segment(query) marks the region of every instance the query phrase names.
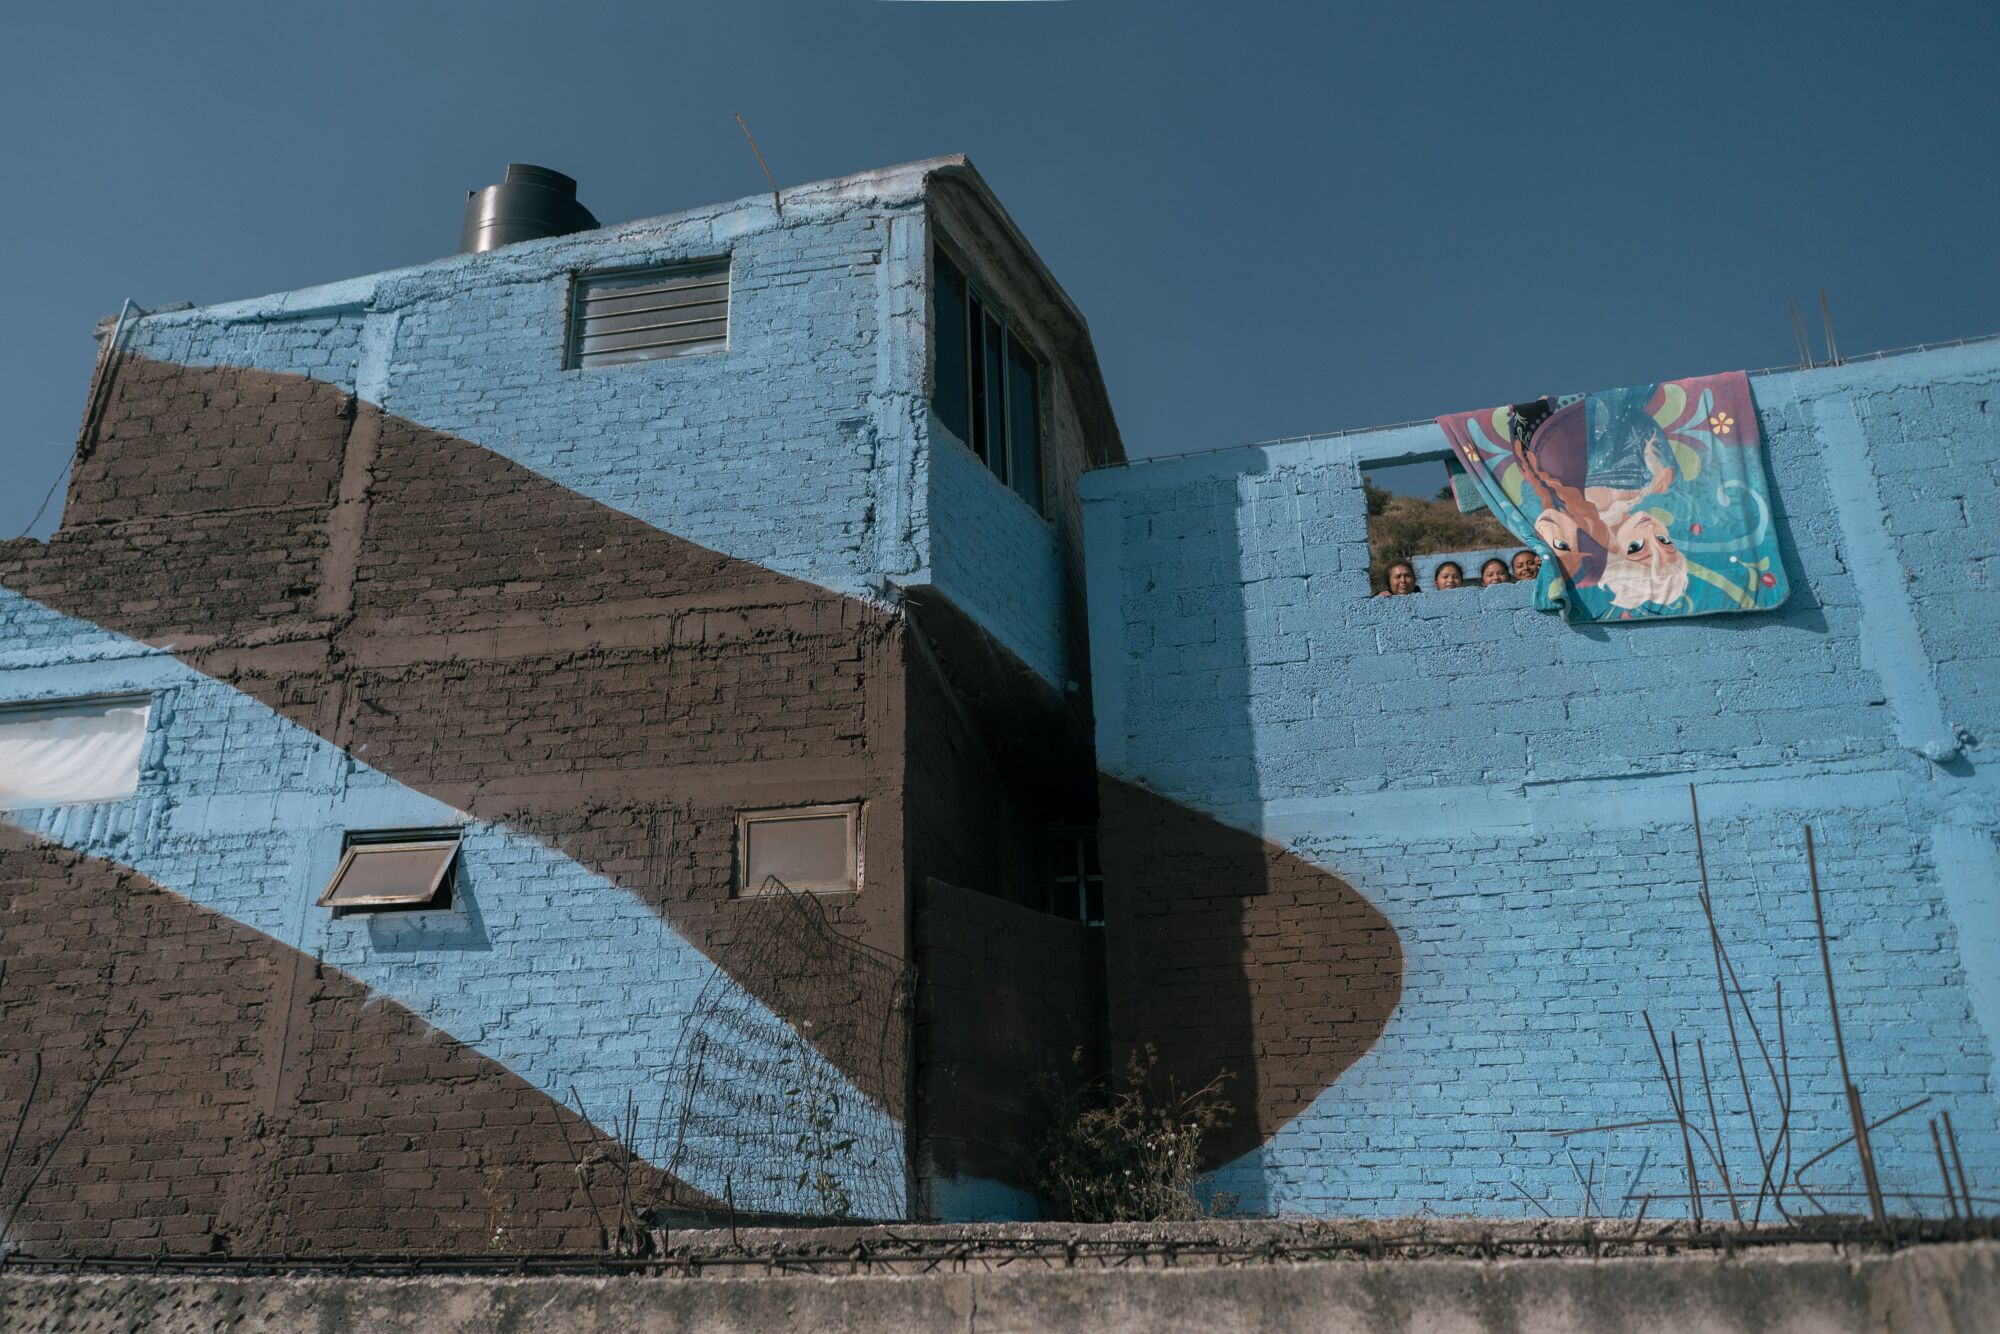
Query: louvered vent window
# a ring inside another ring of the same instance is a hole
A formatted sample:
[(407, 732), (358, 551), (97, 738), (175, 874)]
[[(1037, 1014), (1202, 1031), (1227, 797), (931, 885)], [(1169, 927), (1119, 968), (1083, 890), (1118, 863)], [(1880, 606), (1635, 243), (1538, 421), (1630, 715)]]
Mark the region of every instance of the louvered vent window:
[(729, 266), (727, 259), (637, 271), (580, 275), (575, 282), (570, 324), (567, 367), (577, 369), (677, 356), (725, 348), (728, 330)]

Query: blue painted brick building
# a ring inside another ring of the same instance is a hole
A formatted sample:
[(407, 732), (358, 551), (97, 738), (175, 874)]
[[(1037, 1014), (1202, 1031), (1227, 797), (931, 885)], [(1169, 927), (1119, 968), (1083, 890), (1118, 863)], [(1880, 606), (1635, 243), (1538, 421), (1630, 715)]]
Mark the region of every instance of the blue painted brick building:
[[(1267, 1208), (1315, 1213), (1532, 1212), (1522, 1190), (1557, 1214), (1582, 1212), (1579, 1169), (1594, 1163), (1598, 1210), (1685, 1212), (1685, 1174), (1671, 1125), (1560, 1139), (1547, 1131), (1671, 1116), (1642, 1018), (1705, 1050), (1726, 1130), (1718, 1148), (1754, 1197), (1759, 1157), (1730, 1050), (1703, 913), (1689, 787), (1699, 795), (1717, 922), (1768, 1042), (1776, 1041), (1775, 983), (1784, 984), (1798, 1164), (1847, 1132), (1826, 1011), (1801, 825), (1814, 826), (1850, 1059), (1872, 1117), (1931, 1099), (1877, 1138), (1885, 1190), (1935, 1191), (1937, 1172), (1923, 1118), (1950, 1110), (1973, 1179), (2000, 1171), (1994, 1059), (2000, 1032), (2000, 794), (1984, 742), (1995, 734), (2000, 345), (1990, 342), (1752, 379), (1794, 592), (1778, 612), (1626, 626), (1576, 626), (1534, 609), (1529, 585), (1370, 598), (1361, 470), (1448, 452), (1442, 432), (1428, 423), (1101, 471), (1084, 479), (1099, 762), (1105, 771), (1254, 833), (1343, 878), (1388, 916), (1404, 952), (1400, 1000), (1374, 1045), (1266, 1143), (1223, 1169), (1221, 1183)], [(1856, 1208), (1853, 1157), (1843, 1152), (1807, 1174), (1833, 1207)], [(1776, 1137), (1777, 1098), (1753, 1047), (1751, 1088), (1767, 1149)], [(1719, 1166), (1702, 1161), (1710, 1214), (1726, 1212)]]
[[(0, 748), (28, 778), (0, 771), (0, 1060), (46, 1057), (58, 1094), (87, 1088), (105, 1024), (145, 1013), (130, 1061), (7, 1243), (82, 1253), (588, 1247), (604, 1217), (569, 1154), (628, 1164), (661, 1210), (961, 1217), (1032, 1216), (1042, 1075), (1109, 1069), (1142, 1045), (1187, 1086), (1226, 1074), (1234, 1118), (1211, 1142), (1212, 1183), (1254, 1214), (1684, 1213), (1687, 1181), (1646, 1021), (1719, 1109), (1698, 1173), (1711, 1216), (1758, 1192), (1768, 1158), (1790, 1212), (1859, 1207), (1845, 1133), (1802, 838), (1813, 826), (1850, 1061), (1872, 1117), (1915, 1106), (1875, 1141), (1891, 1207), (1937, 1213), (1927, 1118), (1948, 1110), (1975, 1190), (2000, 1179), (2000, 799), (1987, 757), (1999, 714), (2000, 342), (1753, 378), (1791, 596), (1781, 610), (1674, 622), (1577, 627), (1535, 610), (1526, 586), (1370, 598), (1362, 469), (1445, 452), (1437, 426), (1390, 428), (1127, 466), (1083, 319), (964, 159), (939, 159), (254, 300), (110, 320), (62, 527), (50, 542), (0, 543)], [(441, 896), (349, 912), (336, 897), (347, 867), (383, 843), (446, 847)], [(611, 365), (581, 356), (660, 308), (588, 305), (597, 291), (700, 306), (726, 331), (692, 348)], [(1718, 931), (1741, 984), (1739, 1078), (1703, 911), (1691, 785)], [(757, 840), (804, 828), (818, 838), (766, 855)], [(674, 296), (721, 273), (719, 300)]]

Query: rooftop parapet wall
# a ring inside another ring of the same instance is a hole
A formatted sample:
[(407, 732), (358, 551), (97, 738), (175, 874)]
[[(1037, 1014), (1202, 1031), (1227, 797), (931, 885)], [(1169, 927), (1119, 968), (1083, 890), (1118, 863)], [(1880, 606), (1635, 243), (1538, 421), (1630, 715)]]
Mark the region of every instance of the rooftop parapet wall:
[(1954, 726), (1979, 739), (2000, 727), (2000, 598), (1992, 598), (2000, 504), (1991, 472), (2000, 451), (2000, 342), (1754, 380), (1785, 560), (1797, 582), (1779, 612), (1615, 627), (1572, 627), (1534, 608), (1526, 586), (1371, 599), (1360, 472), (1365, 464), (1446, 453), (1442, 431), (1426, 424), (1095, 472), (1084, 481), (1102, 765), (1214, 810), (1345, 792), (1523, 783), (1857, 759), (1955, 749)]
[[(1411, 426), (1092, 473), (1084, 482), (1099, 760), (1106, 771), (1270, 839), (1349, 882), (1389, 918), (1405, 955), (1402, 996), (1379, 1041), (1304, 1112), (1223, 1175), (1249, 1206), (1310, 1212), (1531, 1214), (1522, 1189), (1558, 1212), (1581, 1208), (1576, 1179), (1548, 1128), (1631, 1121), (1662, 1113), (1641, 1016), (1727, 1052), (1696, 876), (1687, 787), (1699, 788), (1720, 926), (1770, 1023), (1770, 985), (1782, 980), (1790, 1013), (1803, 1159), (1844, 1134), (1798, 826), (1816, 825), (1850, 1055), (1876, 1115), (1926, 1096), (1953, 1112), (1974, 1176), (2000, 1173), (1996, 1071), (2000, 793), (1990, 762), (2000, 604), (1990, 588), (2000, 516), (2000, 343), (1753, 379), (1792, 599), (1776, 612), (1618, 626), (1574, 626), (1534, 609), (1523, 585), (1374, 599), (1368, 589), (1362, 466), (1445, 451), (1435, 426)], [(1676, 1210), (1666, 1147), (1642, 1129), (1572, 1145), (1628, 1211), (1651, 1192), (1653, 1214)], [(1902, 1190), (1936, 1189), (1921, 1119), (1878, 1150)], [(1314, 974), (1351, 966), (1337, 943), (1286, 950), (1265, 979), (1256, 949), (1239, 964), (1250, 995), (1292, 966)], [(1302, 1036), (1275, 1010), (1256, 1017), (1245, 1058), (1252, 1078)], [(1757, 1155), (1739, 1114), (1726, 1149), (1738, 1169)], [(1845, 1190), (1851, 1165), (1836, 1155), (1821, 1184)], [(1106, 873), (1159, 878), (1144, 859)]]

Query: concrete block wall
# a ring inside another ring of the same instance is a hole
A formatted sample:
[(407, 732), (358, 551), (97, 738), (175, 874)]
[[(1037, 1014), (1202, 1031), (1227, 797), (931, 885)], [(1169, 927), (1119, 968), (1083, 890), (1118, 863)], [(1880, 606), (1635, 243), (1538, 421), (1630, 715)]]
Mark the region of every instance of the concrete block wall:
[[(1754, 1160), (1700, 910), (1688, 784), (1699, 790), (1718, 922), (1770, 1037), (1777, 981), (1785, 986), (1798, 1164), (1844, 1135), (1799, 827), (1814, 825), (1850, 1054), (1872, 1115), (1933, 1099), (1879, 1137), (1886, 1185), (1907, 1191), (1936, 1189), (1924, 1116), (1949, 1108), (1975, 1181), (2000, 1178), (1994, 978), (2000, 968), (2000, 795), (1991, 766), (1996, 470), (2000, 465), (2000, 343), (1753, 379), (1793, 598), (1778, 612), (1626, 627), (1576, 627), (1533, 610), (1528, 587), (1390, 599), (1368, 597), (1361, 467), (1446, 449), (1441, 431), (1410, 427), (1093, 473), (1084, 482), (1100, 763), (1106, 772), (1275, 843), (1346, 881), (1388, 916), (1405, 959), (1401, 999), (1373, 1046), (1267, 1141), (1219, 1174), (1252, 1207), (1320, 1213), (1533, 1213), (1521, 1190), (1560, 1213), (1583, 1207), (1569, 1153), (1628, 1214), (1650, 1193), (1652, 1214), (1677, 1210), (1679, 1146), (1650, 1129), (1560, 1142), (1544, 1131), (1669, 1115), (1640, 1015), (1702, 1047), (1712, 1068), (1734, 1178)], [(1239, 1053), (1253, 1068), (1288, 1041), (1285, 1017), (1270, 1015)], [(1855, 1187), (1851, 1156), (1836, 1153), (1807, 1178), (1834, 1192)], [(1752, 1071), (1767, 1143), (1777, 1119), (1771, 1091)], [(1297, 962), (1322, 971), (1342, 965), (1337, 945)], [(1142, 857), (1109, 873), (1158, 879)]]

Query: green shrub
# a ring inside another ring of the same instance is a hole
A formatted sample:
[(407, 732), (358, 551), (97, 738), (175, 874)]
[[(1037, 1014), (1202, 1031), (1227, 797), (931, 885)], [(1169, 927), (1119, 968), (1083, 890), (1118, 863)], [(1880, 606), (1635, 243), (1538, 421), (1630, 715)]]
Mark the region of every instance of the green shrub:
[[(1157, 1055), (1150, 1044), (1130, 1054), (1121, 1076), (1071, 1082), (1053, 1093), (1054, 1121), (1037, 1154), (1037, 1188), (1063, 1219), (1085, 1222), (1189, 1220), (1217, 1211), (1223, 1202), (1212, 1198), (1206, 1206), (1197, 1193), (1204, 1137), (1228, 1123), (1232, 1108), (1222, 1095), (1227, 1071), (1190, 1093), (1181, 1093), (1170, 1079), (1162, 1092), (1156, 1078)], [(1071, 1059), (1081, 1067), (1080, 1049)]]

